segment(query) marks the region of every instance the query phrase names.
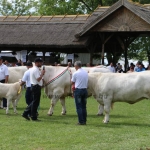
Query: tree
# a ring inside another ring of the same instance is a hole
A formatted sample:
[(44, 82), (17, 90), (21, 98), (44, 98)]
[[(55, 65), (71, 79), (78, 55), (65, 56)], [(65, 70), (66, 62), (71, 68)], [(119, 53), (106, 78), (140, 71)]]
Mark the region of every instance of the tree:
[(144, 60), (148, 60), (150, 64), (150, 37), (139, 37), (133, 41), (130, 45), (128, 49), (128, 58), (131, 59), (136, 59), (142, 61)]
[(39, 6), (38, 10), (39, 14), (47, 15), (51, 15), (74, 14), (79, 14), (92, 13), (98, 6), (99, 5), (103, 6), (104, 5), (111, 5), (118, 1), (119, 0), (87, 0), (89, 1), (83, 0), (39, 0)]
[(148, 0), (133, 0), (133, 2), (138, 2), (142, 4), (150, 4), (150, 1)]
[(36, 11), (36, 7), (34, 6), (37, 6), (37, 1), (31, 0), (11, 0), (13, 1), (7, 0), (1, 0), (0, 3), (0, 14), (3, 15), (13, 15), (11, 16), (18, 15), (28, 15), (32, 13), (33, 15)]

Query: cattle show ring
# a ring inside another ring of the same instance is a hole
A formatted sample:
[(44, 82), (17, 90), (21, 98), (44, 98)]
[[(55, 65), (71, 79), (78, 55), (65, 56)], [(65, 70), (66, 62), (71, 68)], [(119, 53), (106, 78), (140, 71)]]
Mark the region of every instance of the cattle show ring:
[[(21, 1), (17, 0), (3, 0), (0, 3), (0, 128), (0, 150), (150, 150), (150, 2), (147, 0), (112, 0), (112, 2), (107, 2), (110, 0), (100, 0), (99, 5), (96, 9), (92, 9), (97, 0), (82, 0), (48, 1), (53, 6), (49, 7), (46, 1), (42, 0), (38, 0), (32, 1), (35, 6), (27, 11), (30, 0)], [(23, 10), (27, 13), (15, 14), (15, 10), (19, 11)], [(42, 5), (45, 9), (41, 15)], [(110, 4), (109, 7), (104, 5)], [(68, 13), (64, 13), (67, 9)], [(53, 12), (54, 7), (56, 12)], [(12, 8), (10, 12), (10, 5)], [(47, 11), (51, 12), (46, 14)]]

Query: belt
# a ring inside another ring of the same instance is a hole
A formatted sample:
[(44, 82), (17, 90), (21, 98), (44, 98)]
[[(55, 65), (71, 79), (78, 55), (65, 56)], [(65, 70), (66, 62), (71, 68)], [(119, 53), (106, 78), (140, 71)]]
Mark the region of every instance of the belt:
[(3, 80), (0, 80), (0, 82), (5, 82), (5, 79), (1, 79)]
[(40, 85), (36, 84), (35, 85), (33, 84), (30, 85), (34, 87), (35, 86), (39, 86), (42, 87)]
[(76, 89), (83, 90), (88, 88), (74, 88)]

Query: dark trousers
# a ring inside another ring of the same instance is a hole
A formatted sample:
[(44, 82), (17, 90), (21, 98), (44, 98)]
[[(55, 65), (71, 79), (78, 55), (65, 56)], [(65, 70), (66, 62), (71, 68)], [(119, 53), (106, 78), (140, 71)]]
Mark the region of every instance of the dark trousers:
[(75, 99), (76, 109), (78, 116), (78, 122), (81, 123), (86, 123), (87, 113), (86, 107), (87, 99), (87, 94), (88, 96), (87, 91), (86, 89), (75, 89), (74, 95)]
[[(7, 107), (7, 99), (5, 98), (3, 98), (3, 107)], [(3, 80), (1, 80), (0, 83), (5, 83), (5, 79)]]
[(28, 114), (30, 114), (32, 119), (35, 120), (37, 119), (37, 109), (39, 105), (40, 101), (41, 91), (41, 86), (37, 85), (33, 86), (32, 87), (32, 92), (33, 100), (30, 105), (26, 108), (23, 114), (23, 115), (28, 116)]
[(26, 90), (25, 97), (27, 106), (28, 105), (29, 106), (33, 100), (32, 91), (31, 92), (31, 87), (27, 87)]

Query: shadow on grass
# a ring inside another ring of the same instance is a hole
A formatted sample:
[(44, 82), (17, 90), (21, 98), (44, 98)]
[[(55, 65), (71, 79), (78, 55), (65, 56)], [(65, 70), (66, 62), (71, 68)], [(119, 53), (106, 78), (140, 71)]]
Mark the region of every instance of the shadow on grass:
[[(109, 122), (108, 124), (104, 124), (102, 121), (104, 116), (98, 117), (100, 116), (92, 115), (88, 115), (88, 117), (87, 126), (96, 127), (101, 128), (99, 127), (110, 128), (121, 128), (125, 126), (140, 127), (144, 127), (142, 128), (149, 127), (150, 127), (150, 124), (144, 123), (137, 123), (133, 122), (135, 123), (129, 122), (120, 122), (122, 123), (118, 122), (119, 123), (115, 122)], [(54, 124), (71, 125), (75, 125), (75, 124), (77, 121), (77, 115), (75, 114), (73, 115), (57, 116), (53, 115), (55, 116), (49, 116), (45, 115), (44, 117), (43, 115), (39, 118), (43, 121), (41, 122), (45, 122)], [(117, 115), (113, 115), (110, 117), (115, 118), (130, 118), (127, 116)], [(100, 121), (95, 120), (94, 122), (92, 121), (90, 122), (91, 119), (95, 118), (93, 119), (99, 119), (99, 120)], [(102, 118), (100, 119), (98, 118)]]

